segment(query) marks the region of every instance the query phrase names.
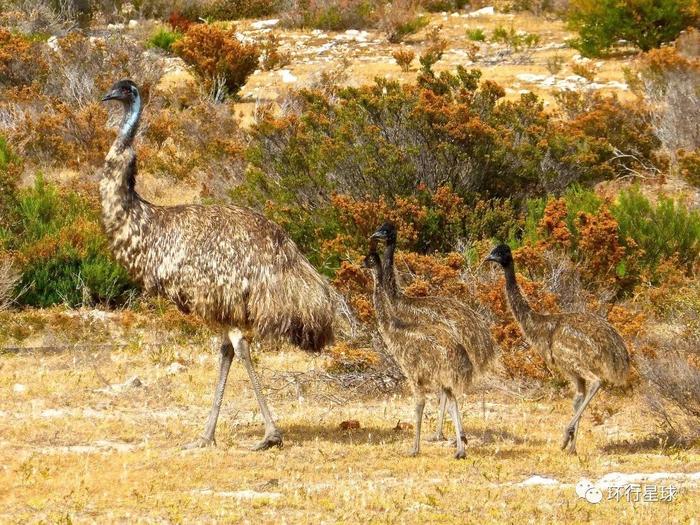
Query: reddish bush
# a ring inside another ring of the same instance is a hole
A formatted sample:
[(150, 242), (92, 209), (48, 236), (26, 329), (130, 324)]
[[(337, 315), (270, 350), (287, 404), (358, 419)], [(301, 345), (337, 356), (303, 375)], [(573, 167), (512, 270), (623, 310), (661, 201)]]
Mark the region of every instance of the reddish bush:
[(172, 46), (175, 53), (192, 66), (199, 75), (213, 88), (224, 87), (228, 94), (235, 95), (245, 83), (249, 75), (258, 67), (259, 50), (257, 46), (250, 44), (243, 44), (237, 39), (233, 28), (226, 30), (211, 24), (196, 24), (191, 26), (185, 35)]

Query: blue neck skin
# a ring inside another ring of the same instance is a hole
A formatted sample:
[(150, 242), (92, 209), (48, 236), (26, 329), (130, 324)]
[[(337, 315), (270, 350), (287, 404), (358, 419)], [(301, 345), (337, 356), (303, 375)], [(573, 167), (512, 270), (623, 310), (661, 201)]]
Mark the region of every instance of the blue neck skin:
[(120, 127), (119, 136), (119, 140), (121, 148), (130, 147), (134, 139), (138, 126), (142, 109), (142, 102), (138, 93), (132, 103), (124, 102), (125, 113)]

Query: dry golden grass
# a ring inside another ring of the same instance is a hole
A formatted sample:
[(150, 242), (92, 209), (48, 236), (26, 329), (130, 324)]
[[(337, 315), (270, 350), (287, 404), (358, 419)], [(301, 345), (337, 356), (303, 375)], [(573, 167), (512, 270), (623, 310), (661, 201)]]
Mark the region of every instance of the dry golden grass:
[[(582, 421), (578, 458), (572, 458), (558, 451), (559, 436), (570, 414), (570, 402), (546, 388), (544, 398), (534, 401), (488, 391), (471, 394), (462, 404), (468, 440), (466, 461), (455, 461), (449, 444), (424, 442), (419, 458), (406, 457), (412, 438), (411, 429), (396, 431), (397, 422), (412, 422), (411, 397), (405, 394), (368, 399), (315, 384), (302, 391), (285, 385), (272, 370), (306, 370), (323, 365), (323, 357), (313, 359), (299, 352), (257, 353), (263, 380), (270, 390), (270, 400), (285, 435), (285, 448), (260, 453), (247, 450), (262, 435), (262, 425), (252, 391), (241, 365), (233, 366), (218, 430), (218, 447), (184, 452), (179, 447), (195, 438), (202, 430), (211, 400), (217, 357), (212, 345), (188, 341), (180, 335), (162, 347), (133, 343), (117, 351), (103, 348), (46, 353), (29, 352), (0, 354), (0, 522), (249, 522), (438, 523), (562, 522), (689, 523), (700, 514), (699, 483), (679, 482), (680, 496), (672, 503), (636, 503), (606, 501), (594, 506), (575, 496), (574, 486), (582, 476), (594, 481), (609, 473), (687, 473), (700, 471), (700, 451), (665, 448), (649, 438), (654, 422), (641, 412), (636, 395), (602, 394)], [(562, 486), (517, 485), (535, 475), (555, 478)], [(434, 430), (436, 401), (431, 399), (424, 429), (425, 438)], [(111, 388), (135, 376), (142, 380), (142, 387)], [(325, 401), (329, 393), (349, 398), (343, 407)], [(359, 420), (361, 429), (339, 430), (341, 421)], [(131, 332), (136, 334), (143, 321), (130, 319)]]

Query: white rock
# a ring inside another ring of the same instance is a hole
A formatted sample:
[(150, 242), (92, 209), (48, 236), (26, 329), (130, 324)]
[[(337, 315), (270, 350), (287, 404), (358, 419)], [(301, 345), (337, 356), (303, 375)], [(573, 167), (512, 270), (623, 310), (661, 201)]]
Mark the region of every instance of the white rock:
[(360, 31), (355, 29), (349, 29), (345, 31), (345, 34), (351, 36), (356, 35), (360, 33)]
[(629, 89), (628, 85), (625, 83), (617, 81), (610, 81), (607, 83), (607, 87), (610, 88), (623, 90), (625, 91)]
[(279, 71), (280, 75), (282, 78), (283, 83), (294, 83), (298, 80), (297, 77), (292, 74), (289, 70), (284, 69)]
[(41, 417), (48, 418), (50, 418), (61, 417), (65, 415), (65, 411), (57, 409), (48, 409), (41, 412)]
[(129, 29), (133, 29), (137, 27), (139, 24), (138, 20), (132, 19), (128, 21), (128, 27)]
[(125, 27), (126, 26), (122, 23), (117, 23), (113, 24), (108, 24), (107, 27), (108, 30), (123, 30)]
[(251, 28), (256, 29), (262, 29), (268, 27), (272, 27), (276, 26), (279, 22), (279, 19), (271, 19), (267, 20), (264, 20), (255, 22), (251, 24)]
[(525, 82), (532, 83), (538, 83), (544, 81), (547, 77), (547, 75), (541, 74), (522, 73), (517, 75), (516, 74), (516, 78)]
[(13, 392), (18, 394), (22, 393), (26, 393), (27, 389), (26, 385), (17, 383), (13, 385)]
[(581, 76), (577, 75), (570, 75), (564, 79), (565, 81), (573, 83), (578, 83), (582, 84), (589, 83), (587, 79)]
[(558, 480), (537, 475), (535, 475), (517, 484), (523, 486), (536, 486), (540, 485), (549, 486), (559, 485), (560, 483)]
[(57, 36), (53, 35), (47, 40), (47, 46), (52, 50), (56, 52), (58, 52), (59, 51), (58, 40)]
[(180, 363), (176, 361), (172, 363), (166, 369), (169, 374), (176, 374), (186, 370), (186, 367)]
[(469, 13), (468, 14), (469, 17), (490, 16), (494, 15), (495, 11), (494, 7), (490, 6), (489, 7), (485, 7)]

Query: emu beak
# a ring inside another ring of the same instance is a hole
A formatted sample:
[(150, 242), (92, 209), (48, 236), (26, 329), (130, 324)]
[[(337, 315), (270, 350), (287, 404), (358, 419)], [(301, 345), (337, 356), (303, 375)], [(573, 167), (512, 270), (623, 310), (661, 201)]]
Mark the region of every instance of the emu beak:
[(490, 254), (490, 255), (486, 257), (486, 259), (481, 263), (483, 264), (486, 262), (496, 262), (498, 263), (499, 261), (497, 257)]
[(117, 94), (113, 91), (111, 91), (100, 100), (103, 102), (104, 102), (116, 99), (117, 98)]

